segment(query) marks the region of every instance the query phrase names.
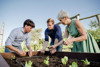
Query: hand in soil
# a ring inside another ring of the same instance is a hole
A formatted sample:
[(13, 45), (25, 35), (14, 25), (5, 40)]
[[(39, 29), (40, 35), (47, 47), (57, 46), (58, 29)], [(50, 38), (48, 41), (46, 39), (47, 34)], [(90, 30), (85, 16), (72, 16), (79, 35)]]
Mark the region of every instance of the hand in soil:
[(50, 51), (52, 55), (53, 54), (56, 52), (56, 49), (54, 49)]
[(30, 58), (32, 55), (32, 50), (29, 50), (28, 54)]
[(18, 53), (19, 56), (26, 56), (26, 52), (19, 50)]
[(41, 53), (44, 54), (45, 54), (45, 50), (41, 50)]

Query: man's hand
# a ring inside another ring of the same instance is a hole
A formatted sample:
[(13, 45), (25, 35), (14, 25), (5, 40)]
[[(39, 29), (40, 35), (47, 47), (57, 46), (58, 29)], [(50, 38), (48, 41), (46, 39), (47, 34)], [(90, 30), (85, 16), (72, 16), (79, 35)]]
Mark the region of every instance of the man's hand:
[(26, 56), (26, 52), (19, 50), (17, 51), (19, 52), (17, 52), (19, 56)]
[(30, 49), (28, 53), (29, 57), (33, 56), (32, 55), (32, 50)]
[(55, 49), (57, 47), (54, 45), (47, 47), (51, 50)]
[(52, 54), (54, 54), (56, 51), (56, 49), (53, 49), (49, 52)]
[(41, 52), (43, 54), (45, 54), (45, 49), (42, 49)]

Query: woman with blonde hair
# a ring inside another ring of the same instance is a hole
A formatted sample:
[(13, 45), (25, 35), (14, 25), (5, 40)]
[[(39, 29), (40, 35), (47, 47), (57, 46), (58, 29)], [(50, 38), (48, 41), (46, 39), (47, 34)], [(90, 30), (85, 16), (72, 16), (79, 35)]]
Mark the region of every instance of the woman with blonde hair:
[(73, 52), (83, 52), (96, 53), (100, 53), (100, 50), (96, 42), (93, 37), (92, 37), (90, 33), (87, 32), (84, 28), (82, 24), (79, 20), (71, 20), (69, 17), (69, 15), (66, 11), (62, 10), (61, 10), (58, 15), (58, 17), (57, 17), (60, 22), (64, 25), (68, 25), (65, 27), (65, 31), (64, 38), (68, 37), (69, 33), (72, 37), (73, 38), (68, 39), (65, 41), (63, 40), (58, 43), (54, 45), (49, 47), (49, 49), (53, 49), (60, 45), (61, 44), (63, 44), (68, 45), (73, 43), (72, 53)]

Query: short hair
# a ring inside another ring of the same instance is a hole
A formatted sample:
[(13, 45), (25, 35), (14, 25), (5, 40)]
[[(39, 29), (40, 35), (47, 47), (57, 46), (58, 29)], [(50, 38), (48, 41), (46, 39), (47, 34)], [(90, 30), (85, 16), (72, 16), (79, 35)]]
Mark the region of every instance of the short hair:
[(25, 25), (30, 26), (33, 28), (35, 28), (35, 24), (32, 20), (28, 19), (24, 21), (23, 27), (25, 27)]
[(51, 18), (50, 17), (47, 21), (47, 23), (52, 22), (54, 25), (54, 20)]
[(69, 15), (66, 11), (62, 10), (58, 13), (58, 14), (57, 18), (60, 19), (65, 17), (69, 18)]

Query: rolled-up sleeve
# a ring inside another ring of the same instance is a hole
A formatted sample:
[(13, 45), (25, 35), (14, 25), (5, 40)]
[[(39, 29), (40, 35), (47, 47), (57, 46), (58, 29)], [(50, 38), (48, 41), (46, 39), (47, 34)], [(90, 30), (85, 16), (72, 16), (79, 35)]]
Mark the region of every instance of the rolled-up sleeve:
[(49, 41), (49, 37), (47, 33), (47, 30), (45, 30), (45, 41)]
[(30, 43), (31, 39), (31, 37), (29, 33), (28, 36), (25, 40), (26, 42), (26, 46), (31, 45)]
[(17, 32), (14, 30), (13, 30), (8, 37), (5, 43), (5, 46), (12, 45), (12, 43), (14, 40), (16, 36)]

